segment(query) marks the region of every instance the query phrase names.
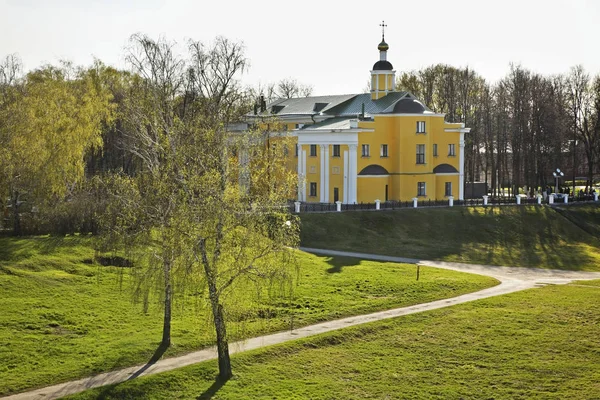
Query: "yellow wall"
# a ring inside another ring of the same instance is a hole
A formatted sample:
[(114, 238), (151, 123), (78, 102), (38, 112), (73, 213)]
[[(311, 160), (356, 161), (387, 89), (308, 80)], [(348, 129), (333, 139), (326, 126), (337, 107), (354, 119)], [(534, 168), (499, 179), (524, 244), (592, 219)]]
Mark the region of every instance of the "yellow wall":
[(445, 182), (452, 182), (452, 196), (456, 199), (458, 199), (459, 188), (458, 184), (459, 184), (459, 175), (436, 175), (436, 194), (435, 198), (439, 200), (449, 198), (445, 194)]
[(357, 177), (357, 203), (374, 203), (378, 198), (381, 202), (385, 201), (385, 185), (388, 185), (388, 197), (391, 201), (390, 192), (391, 188), (389, 176), (384, 176), (380, 177)]
[[(453, 196), (458, 199), (458, 175), (434, 175), (432, 169), (441, 164), (450, 164), (459, 171), (459, 143), (460, 133), (444, 131), (450, 128), (460, 128), (461, 124), (445, 123), (443, 116), (407, 115), (376, 115), (373, 121), (359, 121), (359, 128), (373, 130), (369, 132), (359, 132), (358, 137), (357, 160), (357, 174), (372, 163), (388, 170), (389, 176), (357, 178), (357, 202), (372, 202), (376, 199), (385, 201), (385, 185), (388, 185), (388, 200), (409, 201), (417, 195), (417, 182), (426, 182), (426, 195), (419, 200), (436, 199), (446, 199), (444, 182), (452, 182)], [(306, 151), (306, 201), (311, 202), (319, 202), (321, 195), (320, 179), (321, 149), (317, 144), (317, 157), (310, 157), (310, 145), (303, 145), (301, 149)], [(340, 145), (340, 157), (333, 157), (333, 145), (329, 145), (329, 201), (334, 202), (334, 188), (338, 187), (340, 201), (344, 200), (344, 152), (349, 150), (347, 145)], [(298, 160), (293, 145), (289, 143), (288, 164), (290, 170), (297, 171)], [(416, 144), (425, 144), (425, 164), (416, 164)], [(416, 133), (416, 121), (426, 121), (426, 134)], [(388, 144), (388, 157), (380, 157), (380, 144)], [(370, 156), (362, 157), (362, 144), (370, 145)], [(310, 196), (310, 182), (317, 183), (317, 196)], [(448, 147), (451, 143), (455, 145), (456, 156), (448, 156)], [(438, 144), (438, 157), (433, 157), (433, 144)], [(287, 123), (288, 132), (295, 128), (295, 123)], [(297, 143), (297, 138), (293, 137), (289, 142)], [(339, 174), (333, 174), (335, 167), (339, 169)], [(386, 75), (379, 75), (379, 79), (387, 79)]]
[[(337, 187), (339, 195), (339, 201), (343, 201), (344, 197), (344, 192), (345, 188), (343, 182), (344, 184), (344, 151), (348, 151), (348, 145), (340, 145), (340, 157), (333, 157), (333, 145), (329, 145), (329, 167), (330, 171), (329, 186), (329, 202), (332, 203), (334, 202), (334, 188)], [(333, 172), (336, 167), (338, 168), (339, 172), (338, 174), (334, 174)]]
[[(459, 132), (445, 132), (445, 128), (458, 128), (461, 124), (446, 124), (442, 116), (429, 116), (396, 115), (392, 116), (375, 116), (374, 122), (359, 122), (359, 128), (374, 129), (374, 132), (363, 132), (359, 134), (358, 159), (358, 173), (367, 166), (373, 164), (379, 165), (386, 169), (392, 176), (387, 180), (389, 200), (408, 201), (417, 195), (417, 182), (426, 182), (426, 195), (422, 199), (444, 199), (444, 189), (443, 184), (446, 180), (439, 181), (433, 173), (433, 169), (440, 164), (449, 164), (459, 170)], [(384, 185), (381, 180), (368, 184), (358, 183), (358, 201), (374, 196), (361, 193), (365, 190), (380, 193), (384, 191)], [(416, 159), (417, 144), (425, 144), (425, 164), (417, 164)], [(417, 121), (425, 121), (426, 133), (416, 133)], [(380, 157), (380, 144), (388, 144), (388, 158)], [(361, 156), (362, 144), (370, 144), (370, 157)], [(452, 157), (448, 156), (448, 146), (451, 142), (455, 145), (456, 156)], [(453, 184), (453, 191), (458, 198), (458, 175)], [(433, 156), (433, 143), (438, 143), (438, 157)], [(441, 189), (438, 182), (442, 182)]]
[[(306, 202), (319, 202), (321, 194), (320, 193), (320, 157), (321, 155), (320, 146), (316, 145), (317, 151), (317, 156), (315, 157), (310, 156), (310, 145), (303, 145), (301, 149), (306, 150), (307, 155), (306, 160)], [(317, 191), (316, 196), (310, 196), (310, 182), (316, 182), (317, 187)]]

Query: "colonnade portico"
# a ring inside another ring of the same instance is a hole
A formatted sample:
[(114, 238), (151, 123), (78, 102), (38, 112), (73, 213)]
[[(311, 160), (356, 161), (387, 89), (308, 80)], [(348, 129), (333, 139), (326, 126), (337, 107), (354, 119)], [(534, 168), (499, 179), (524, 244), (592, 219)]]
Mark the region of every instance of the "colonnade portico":
[(348, 150), (343, 151), (342, 170), (340, 173), (343, 177), (343, 185), (341, 199), (343, 203), (352, 204), (357, 202), (357, 164), (358, 132), (331, 133), (317, 132), (308, 132), (298, 135), (298, 201), (307, 202), (307, 186), (310, 176), (307, 172), (307, 149), (302, 146), (319, 145), (319, 168), (320, 172), (319, 177), (318, 197), (320, 203), (329, 203), (333, 201), (330, 197), (330, 155), (333, 150), (329, 148), (334, 145), (348, 145)]

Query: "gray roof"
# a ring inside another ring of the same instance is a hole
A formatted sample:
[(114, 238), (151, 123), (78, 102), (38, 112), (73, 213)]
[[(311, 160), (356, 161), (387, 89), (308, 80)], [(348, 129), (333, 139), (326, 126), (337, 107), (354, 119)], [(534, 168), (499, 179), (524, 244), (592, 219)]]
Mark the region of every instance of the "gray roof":
[[(258, 114), (260, 116), (266, 116), (275, 115), (280, 117), (287, 116), (304, 116), (319, 115), (333, 117), (350, 116), (355, 117), (362, 113), (364, 103), (364, 114), (378, 114), (386, 111), (399, 100), (408, 95), (408, 92), (392, 92), (377, 100), (371, 100), (371, 93), (326, 96), (316, 96), (300, 98), (280, 99), (274, 101), (266, 106), (266, 111)], [(247, 117), (253, 117), (252, 112)]]
[(312, 115), (322, 113), (327, 113), (328, 110), (346, 101), (356, 95), (348, 94), (350, 95), (318, 96), (300, 98), (280, 99), (266, 105), (266, 112), (260, 114), (262, 115), (269, 115), (274, 114), (279, 116), (290, 115)]
[(345, 117), (333, 117), (335, 118), (330, 118), (318, 123), (309, 125), (305, 125), (301, 130), (325, 130), (350, 129), (350, 122), (351, 118)]
[(370, 93), (355, 95), (347, 101), (339, 105), (328, 110), (328, 113), (338, 116), (355, 116), (362, 113), (362, 106), (364, 103), (364, 108), (365, 114), (375, 114), (382, 113), (394, 103), (408, 94), (408, 92), (392, 92), (387, 95), (377, 100), (372, 100)]

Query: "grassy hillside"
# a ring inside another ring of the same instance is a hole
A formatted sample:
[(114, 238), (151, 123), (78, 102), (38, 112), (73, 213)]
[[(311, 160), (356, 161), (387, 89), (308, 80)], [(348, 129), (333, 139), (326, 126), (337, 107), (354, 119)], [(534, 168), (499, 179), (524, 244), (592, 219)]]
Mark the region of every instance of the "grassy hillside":
[(568, 207), (567, 212), (571, 217), (585, 220), (589, 227), (587, 231), (550, 207), (525, 206), (521, 207), (464, 207), (425, 209), (407, 209), (403, 210), (312, 214), (301, 214), (302, 227), (301, 240), (303, 246), (320, 248), (366, 252), (415, 258), (504, 265), (596, 271), (600, 269), (600, 242), (589, 230), (600, 229), (600, 205)]
[[(130, 277), (127, 270), (90, 264), (94, 254), (88, 238), (76, 237), (60, 238), (38, 237), (21, 239), (0, 238), (0, 297), (3, 301), (0, 316), (0, 395), (51, 384), (118, 368), (147, 362), (152, 356), (161, 338), (162, 311), (152, 301), (148, 312), (144, 313), (141, 306), (131, 303)], [(232, 340), (283, 330), (320, 321), (450, 297), (495, 285), (496, 281), (489, 278), (434, 269), (422, 269), (420, 281), (415, 281), (415, 266), (362, 261), (348, 258), (319, 257), (298, 252), (299, 268), (293, 298), (263, 293), (259, 298), (256, 289), (245, 292), (244, 301), (239, 299), (227, 309), (230, 322), (229, 333)], [(200, 296), (179, 299), (173, 310), (173, 346), (165, 356), (189, 352), (213, 343), (212, 325)]]
[(222, 385), (213, 383), (217, 372), (216, 362), (208, 362), (79, 394), (71, 399), (251, 399), (576, 399), (600, 399), (600, 339), (597, 333), (600, 326), (600, 281), (562, 286), (550, 286), (477, 301), (447, 308), (359, 326), (257, 351), (238, 355), (233, 358), (234, 378)]

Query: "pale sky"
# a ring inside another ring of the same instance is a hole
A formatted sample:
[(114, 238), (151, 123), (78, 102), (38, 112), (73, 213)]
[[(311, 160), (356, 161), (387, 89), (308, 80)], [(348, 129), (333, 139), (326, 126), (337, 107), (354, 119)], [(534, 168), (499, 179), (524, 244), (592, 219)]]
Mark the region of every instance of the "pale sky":
[(90, 65), (94, 56), (111, 65), (124, 68), (124, 47), (133, 33), (144, 33), (156, 38), (162, 35), (183, 45), (188, 38), (208, 42), (219, 34), (244, 43), (251, 67), (241, 80), (246, 84), (267, 83), (290, 77), (314, 87), (313, 95), (359, 93), (366, 87), (370, 70), (379, 57), (377, 46), (381, 39), (380, 23), (383, 18), (386, 23), (386, 41), (389, 45), (388, 58), (397, 72), (418, 69), (439, 62), (461, 67), (468, 66), (493, 83), (507, 73), (511, 62), (543, 74), (566, 73), (572, 65), (581, 64), (592, 74), (600, 73), (600, 0), (411, 0), (345, 1), (169, 0), (0, 0), (0, 58), (16, 52), (21, 58), (27, 71), (65, 58), (79, 65)]

